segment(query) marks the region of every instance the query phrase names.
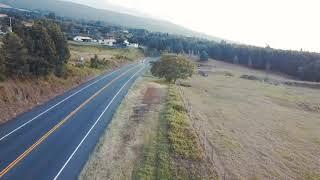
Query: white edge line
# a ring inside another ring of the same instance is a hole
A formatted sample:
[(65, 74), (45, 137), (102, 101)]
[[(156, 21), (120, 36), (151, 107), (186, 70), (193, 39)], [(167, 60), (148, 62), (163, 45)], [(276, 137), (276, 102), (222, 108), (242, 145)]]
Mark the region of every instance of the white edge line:
[[(39, 114), (33, 118), (29, 120), (17, 128), (13, 130), (9, 133), (0, 138), (0, 142), (1, 141), (17, 131), (22, 128), (36, 119), (49, 111), (62, 103), (79, 93), (84, 90), (100, 81), (110, 76), (116, 72), (120, 71), (122, 69), (118, 69), (108, 74), (97, 80), (86, 86), (74, 93), (69, 96), (56, 104), (52, 106), (46, 110)], [(135, 65), (134, 67), (136, 67)]]
[(79, 144), (67, 160), (58, 173), (55, 177), (54, 180), (56, 180), (72, 158), (73, 158), (74, 155), (78, 150), (87, 137), (91, 132), (96, 125), (100, 120), (101, 118), (108, 109), (109, 107), (113, 102), (118, 95), (122, 90), (131, 80), (137, 74), (142, 71), (145, 67), (142, 68), (130, 77), (130, 78), (120, 89), (112, 99), (104, 110), (100, 115), (88, 132), (86, 134)]

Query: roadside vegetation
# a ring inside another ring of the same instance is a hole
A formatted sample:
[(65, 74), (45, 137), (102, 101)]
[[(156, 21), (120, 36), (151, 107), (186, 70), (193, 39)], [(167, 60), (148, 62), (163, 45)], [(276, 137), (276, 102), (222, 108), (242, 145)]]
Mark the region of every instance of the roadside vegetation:
[[(157, 136), (154, 138), (153, 142), (144, 148), (143, 159), (139, 164), (139, 168), (134, 175), (134, 179), (200, 179), (206, 176), (205, 174), (201, 174), (199, 170), (201, 167), (202, 158), (203, 158), (202, 150), (196, 135), (190, 123), (190, 120), (181, 98), (176, 88), (172, 85), (168, 85), (168, 91), (166, 103), (159, 121), (159, 128), (157, 132)], [(196, 166), (198, 167), (191, 167)]]
[(153, 63), (151, 70), (152, 74), (158, 77), (166, 79), (165, 83), (168, 89), (166, 101), (159, 120), (159, 126), (155, 136), (150, 144), (147, 144), (144, 148), (143, 158), (134, 174), (134, 179), (192, 179), (212, 178), (216, 177), (205, 170), (202, 148), (194, 129), (193, 129), (189, 115), (181, 96), (176, 86), (172, 82), (176, 82), (177, 79), (185, 79), (192, 76), (194, 69), (194, 65), (184, 57), (175, 55), (163, 55), (160, 61)]
[[(198, 137), (192, 126), (190, 117), (176, 85), (172, 84), (175, 78), (168, 78), (171, 80), (166, 80), (155, 78), (150, 72), (137, 82), (129, 92), (127, 97), (122, 103), (111, 124), (105, 134), (101, 139), (96, 149), (81, 174), (80, 179), (99, 179), (103, 178), (114, 179), (198, 179), (213, 179), (217, 176), (207, 169), (207, 165), (204, 158), (203, 149)], [(179, 64), (178, 62), (192, 63), (183, 57), (172, 55), (164, 55), (160, 61), (178, 61), (167, 64), (167, 68), (173, 68), (169, 66), (175, 66), (175, 68), (186, 67), (190, 69), (176, 72), (186, 73), (187, 75), (176, 74), (174, 77), (185, 78), (191, 76), (194, 71), (194, 66), (189, 64), (187, 66), (183, 63)], [(158, 66), (160, 63), (154, 63), (153, 66)]]
[(13, 33), (9, 33), (3, 37), (3, 42), (0, 48), (0, 108), (1, 115), (0, 120), (0, 124), (35, 106), (40, 104), (102, 73), (120, 66), (126, 63), (130, 63), (144, 56), (141, 50), (135, 49), (112, 49), (101, 46), (94, 47), (83, 45), (76, 45), (68, 43), (58, 24), (50, 20), (40, 20), (35, 22), (30, 28), (17, 23)]

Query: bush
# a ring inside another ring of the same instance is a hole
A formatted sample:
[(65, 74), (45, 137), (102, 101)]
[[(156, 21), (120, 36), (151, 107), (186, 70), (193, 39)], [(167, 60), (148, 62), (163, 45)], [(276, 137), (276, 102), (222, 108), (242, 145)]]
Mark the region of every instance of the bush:
[(209, 57), (208, 53), (205, 51), (201, 51), (200, 56), (200, 61), (208, 61)]
[(167, 103), (167, 107), (165, 113), (165, 118), (168, 122), (169, 129), (168, 134), (169, 140), (175, 153), (183, 158), (188, 159), (199, 160), (202, 155), (201, 147), (197, 140), (197, 137), (195, 133), (190, 124), (190, 120), (187, 114), (187, 111), (183, 104), (180, 95), (176, 91), (175, 87), (170, 87), (168, 97)]
[(0, 81), (4, 81), (6, 79), (5, 75), (1, 74), (0, 75)]
[(261, 80), (261, 79), (253, 75), (243, 75), (241, 76), (240, 77), (240, 78), (250, 80)]
[(90, 67), (93, 68), (99, 68), (99, 62), (98, 55), (94, 54), (96, 55), (94, 57), (90, 59)]
[(186, 82), (180, 82), (179, 85), (183, 87), (192, 87), (192, 85), (190, 83)]
[(233, 76), (235, 75), (230, 72), (225, 72), (225, 76), (230, 77), (235, 77)]
[(102, 68), (106, 67), (110, 65), (110, 61), (109, 61), (104, 58), (102, 59), (104, 60), (100, 60), (98, 57), (98, 55), (95, 55), (94, 57), (90, 59), (90, 67), (92, 68), (99, 69), (97, 68)]

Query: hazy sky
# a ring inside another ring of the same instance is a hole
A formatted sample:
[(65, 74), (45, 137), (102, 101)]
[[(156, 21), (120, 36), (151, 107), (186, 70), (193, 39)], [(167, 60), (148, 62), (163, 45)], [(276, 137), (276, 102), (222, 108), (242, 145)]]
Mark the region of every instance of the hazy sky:
[(301, 49), (320, 52), (320, 0), (71, 0), (73, 1), (89, 5), (100, 8), (107, 8), (107, 3), (134, 9), (151, 15), (155, 17), (162, 18), (194, 30), (215, 36), (224, 38), (243, 43), (264, 46), (268, 44), (272, 47), (276, 48), (293, 49)]

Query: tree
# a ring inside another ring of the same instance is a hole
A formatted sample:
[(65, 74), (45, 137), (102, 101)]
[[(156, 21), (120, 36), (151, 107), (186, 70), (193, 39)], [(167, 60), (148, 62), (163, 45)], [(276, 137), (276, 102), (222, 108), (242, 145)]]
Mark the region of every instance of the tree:
[(200, 61), (208, 61), (209, 57), (208, 53), (205, 51), (201, 51), (200, 56)]
[(99, 59), (97, 54), (95, 54), (93, 58), (90, 59), (90, 67), (93, 68), (98, 68), (99, 66)]
[(233, 58), (233, 64), (239, 64), (239, 59), (237, 55)]
[(248, 61), (248, 66), (251, 67), (252, 67), (253, 63), (252, 62), (251, 56), (249, 56)]
[(65, 65), (70, 57), (70, 52), (68, 46), (67, 40), (59, 25), (49, 20), (37, 20), (32, 27), (18, 26), (14, 29), (23, 40), (25, 45), (28, 50), (29, 56), (27, 64), (30, 66), (30, 72), (35, 75), (45, 75), (53, 71), (58, 77), (64, 76)]
[(56, 17), (55, 13), (51, 12), (47, 15), (48, 20), (49, 19), (53, 19), (52, 20), (56, 19)]
[(195, 67), (193, 63), (182, 56), (178, 55), (163, 55), (160, 60), (160, 61), (155, 62), (152, 64), (151, 73), (155, 76), (156, 76), (160, 78), (164, 78), (169, 82), (173, 82), (175, 83), (177, 79), (185, 79), (192, 76), (195, 70)]
[(6, 73), (10, 75), (12, 74), (15, 75), (20, 75), (28, 73), (27, 57), (28, 53), (26, 48), (24, 48), (24, 45), (22, 40), (19, 36), (14, 33), (10, 33), (5, 36), (5, 37), (3, 41), (4, 64), (5, 64)]
[(33, 74), (38, 75), (47, 75), (48, 73), (53, 71), (57, 63), (58, 59), (55, 46), (52, 38), (50, 35), (48, 30), (45, 25), (43, 21), (37, 21), (28, 32), (30, 33), (28, 35), (30, 40), (27, 46), (32, 57), (30, 63), (30, 67)]
[(56, 58), (55, 67), (55, 74), (58, 76), (62, 76), (64, 73), (64, 67), (70, 57), (70, 52), (68, 46), (67, 39), (61, 29), (56, 23), (48, 22), (47, 29), (50, 36), (52, 40), (55, 47), (56, 52), (55, 53)]
[(2, 49), (0, 49), (0, 81), (4, 80), (5, 78), (5, 61), (4, 54)]

